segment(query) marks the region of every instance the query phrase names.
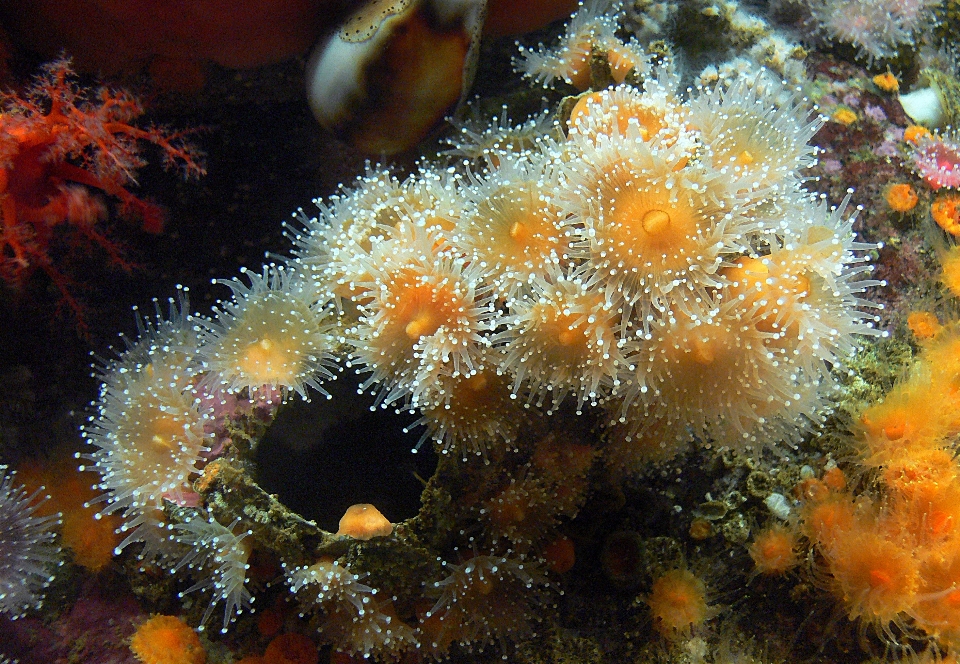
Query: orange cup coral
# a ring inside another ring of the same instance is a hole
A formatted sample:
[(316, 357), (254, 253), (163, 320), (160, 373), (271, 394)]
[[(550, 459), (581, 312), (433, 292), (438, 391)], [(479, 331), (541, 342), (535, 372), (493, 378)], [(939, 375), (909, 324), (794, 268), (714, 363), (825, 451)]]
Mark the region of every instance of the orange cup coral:
[(960, 194), (952, 192), (947, 192), (938, 195), (931, 206), (931, 214), (935, 222), (945, 231), (955, 236), (960, 236)]
[(650, 595), (646, 598), (654, 623), (654, 627), (660, 634), (668, 639), (675, 639), (691, 634), (693, 630), (704, 624), (714, 614), (714, 609), (707, 604), (706, 587), (703, 581), (687, 569), (674, 569), (665, 573), (654, 581)]
[(911, 185), (904, 183), (899, 183), (891, 186), (886, 190), (885, 197), (886, 201), (892, 210), (899, 212), (907, 212), (915, 208), (920, 199), (915, 190)]
[(196, 632), (176, 616), (156, 615), (140, 625), (131, 640), (130, 649), (143, 664), (206, 664), (207, 654)]
[(776, 523), (760, 532), (748, 549), (749, 554), (754, 563), (757, 572), (764, 575), (773, 575), (782, 574), (795, 567), (799, 564), (797, 536), (792, 530)]

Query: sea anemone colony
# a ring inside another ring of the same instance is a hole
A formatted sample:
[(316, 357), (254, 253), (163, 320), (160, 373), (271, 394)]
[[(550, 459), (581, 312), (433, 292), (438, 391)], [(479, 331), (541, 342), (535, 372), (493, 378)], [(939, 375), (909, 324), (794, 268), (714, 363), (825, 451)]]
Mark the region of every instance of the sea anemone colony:
[[(774, 441), (793, 442), (822, 419), (834, 369), (855, 350), (857, 335), (876, 335), (863, 291), (875, 284), (863, 254), (876, 246), (855, 241), (847, 198), (837, 208), (805, 191), (803, 171), (816, 160), (811, 138), (821, 124), (802, 99), (761, 71), (715, 88), (681, 92), (676, 65), (668, 52), (655, 57), (615, 37), (616, 14), (597, 20), (592, 4), (571, 21), (571, 36), (557, 52), (526, 53), (523, 65), (536, 80), (577, 82), (583, 57), (606, 62), (618, 83), (571, 100), (553, 123), (539, 121), (512, 128), (500, 121), (404, 179), (374, 168), (319, 205), (319, 215), (295, 214), (292, 256), (227, 284), (233, 293), (207, 317), (188, 314), (185, 302), (141, 324), (142, 334), (118, 359), (103, 363), (101, 396), (83, 435), (96, 450), (83, 457), (101, 473), (107, 514), (121, 514), (130, 533), (119, 548), (143, 541), (141, 556), (199, 578), (186, 592), (209, 587), (226, 606), (223, 629), (250, 600), (245, 574), (252, 549), (272, 544), (252, 521), (223, 521), (222, 505), (203, 504), (206, 491), (224, 479), (222, 417), (274, 409), (288, 398), (323, 393), (322, 383), (347, 367), (356, 370), (379, 407), (411, 410), (449, 463), (499, 460), (514, 450), (527, 455), (510, 470), (499, 469), (465, 509), (485, 528), (443, 552), (474, 551), (456, 564), (434, 555), (413, 592), (394, 583), (385, 593), (346, 561), (300, 555), (283, 560), (289, 586), (324, 638), (351, 655), (391, 657), (416, 646), (442, 654), (455, 644), (477, 648), (534, 633), (536, 610), (553, 590), (538, 558), (561, 541), (555, 523), (574, 516), (583, 503), (590, 467), (599, 457), (628, 473), (644, 460), (670, 457), (692, 442), (730, 448), (757, 456)], [(551, 417), (588, 418), (604, 437), (597, 447), (583, 445), (550, 428)], [(698, 617), (680, 617), (666, 630), (685, 633), (708, 612), (697, 603)], [(523, 434), (544, 431), (536, 444)]]

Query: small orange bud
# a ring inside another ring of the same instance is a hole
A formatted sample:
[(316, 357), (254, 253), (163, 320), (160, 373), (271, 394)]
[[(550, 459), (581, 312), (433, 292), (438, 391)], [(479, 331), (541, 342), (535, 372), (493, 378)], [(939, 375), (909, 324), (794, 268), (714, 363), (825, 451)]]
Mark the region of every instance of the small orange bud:
[(701, 518), (695, 518), (691, 524), (689, 531), (690, 537), (695, 540), (703, 540), (711, 537), (714, 533), (714, 529), (712, 525), (708, 520)]
[(942, 327), (935, 315), (927, 311), (917, 311), (909, 314), (907, 321), (907, 325), (915, 337), (919, 340), (929, 339), (937, 334), (942, 328)]
[(911, 210), (917, 205), (919, 198), (915, 190), (911, 185), (904, 183), (899, 183), (891, 186), (886, 190), (885, 199), (892, 210), (899, 212), (906, 212)]
[(825, 471), (822, 478), (823, 484), (833, 491), (843, 491), (846, 487), (847, 482), (844, 472), (839, 468), (835, 466)]
[(830, 493), (829, 489), (824, 482), (815, 478), (812, 478), (803, 480), (794, 487), (794, 493), (798, 499), (815, 503), (823, 501)]
[(885, 92), (895, 92), (899, 91), (899, 82), (895, 76), (890, 72), (889, 71), (877, 75), (872, 78), (873, 83), (880, 89)]
[(772, 575), (781, 574), (797, 566), (800, 560), (797, 554), (797, 537), (792, 531), (782, 525), (774, 525), (759, 533), (749, 548), (748, 552), (755, 564), (757, 572), (766, 575)]
[(676, 639), (689, 635), (716, 612), (707, 604), (705, 583), (691, 572), (685, 569), (676, 569), (667, 572), (654, 581), (651, 592), (646, 601), (652, 615), (654, 628), (667, 639)]
[(923, 127), (918, 125), (910, 125), (905, 129), (903, 139), (906, 142), (917, 144), (922, 138), (931, 136), (930, 131)]
[(139, 626), (130, 640), (130, 649), (138, 659), (146, 664), (155, 664), (163, 662), (181, 662), (185, 664), (204, 664), (207, 660), (207, 653), (195, 630), (175, 616), (163, 615), (156, 615)]
[(848, 126), (856, 122), (858, 118), (855, 112), (846, 108), (839, 108), (832, 114), (831, 119), (835, 122)]

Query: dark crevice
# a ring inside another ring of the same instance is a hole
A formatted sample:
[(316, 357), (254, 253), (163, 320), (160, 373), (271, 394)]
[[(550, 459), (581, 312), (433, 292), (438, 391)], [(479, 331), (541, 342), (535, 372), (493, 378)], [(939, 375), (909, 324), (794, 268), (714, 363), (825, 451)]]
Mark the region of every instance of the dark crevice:
[(347, 374), (326, 386), (334, 398), (317, 395), (309, 402), (296, 400), (284, 405), (257, 449), (258, 483), (264, 490), (277, 495), (286, 506), (327, 530), (336, 531), (338, 522), (350, 504), (372, 503), (393, 523), (415, 516), (419, 510), (423, 481), (428, 480), (436, 467), (437, 459), (429, 444), (424, 444), (416, 454), (411, 452), (422, 431), (418, 428), (408, 434), (402, 430), (417, 420), (416, 416), (381, 408), (371, 411), (374, 396), (357, 394), (357, 377)]

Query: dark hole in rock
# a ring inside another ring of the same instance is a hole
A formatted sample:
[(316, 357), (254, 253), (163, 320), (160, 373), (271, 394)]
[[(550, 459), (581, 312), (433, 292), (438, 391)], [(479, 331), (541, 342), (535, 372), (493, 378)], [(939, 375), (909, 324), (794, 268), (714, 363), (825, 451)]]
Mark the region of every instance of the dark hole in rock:
[(417, 454), (411, 452), (423, 431), (419, 426), (407, 434), (402, 431), (419, 418), (404, 412), (398, 415), (393, 408), (371, 410), (374, 396), (357, 394), (358, 378), (345, 371), (337, 380), (325, 385), (333, 399), (315, 393), (310, 403), (294, 399), (283, 406), (257, 448), (258, 484), (267, 492), (277, 495), (282, 503), (305, 518), (316, 521), (321, 528), (335, 532), (346, 509), (355, 503), (372, 503), (393, 523), (415, 516), (419, 512), (423, 482), (432, 477), (438, 459), (429, 441), (424, 442)]

